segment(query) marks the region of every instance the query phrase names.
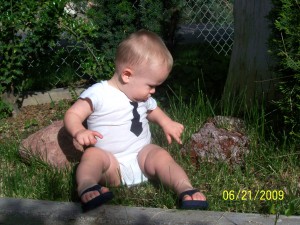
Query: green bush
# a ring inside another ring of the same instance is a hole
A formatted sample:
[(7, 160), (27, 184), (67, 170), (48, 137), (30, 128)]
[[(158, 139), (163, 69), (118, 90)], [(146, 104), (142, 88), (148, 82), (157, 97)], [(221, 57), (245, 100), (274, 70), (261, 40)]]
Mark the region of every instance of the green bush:
[(5, 102), (1, 99), (0, 100), (0, 120), (4, 118), (6, 118), (12, 114), (13, 109), (11, 105)]
[(49, 60), (48, 50), (50, 46), (54, 46), (59, 37), (60, 31), (58, 26), (60, 15), (63, 15), (64, 0), (41, 1), (25, 0), (20, 1), (5, 1), (0, 4), (0, 59), (1, 66), (0, 67), (0, 84), (3, 90), (11, 92), (21, 92), (23, 91), (27, 81), (32, 75), (26, 72), (31, 66), (33, 62)]
[(277, 108), (281, 111), (286, 128), (284, 130), (294, 138), (300, 140), (300, 70), (300, 50), (299, 46), (300, 34), (300, 2), (295, 0), (273, 0), (274, 8), (272, 11), (271, 17), (274, 22), (273, 31), (273, 37), (270, 43), (272, 53), (276, 56), (278, 63), (275, 69), (281, 79), (279, 86), (279, 91), (281, 94), (280, 100), (276, 102)]
[[(0, 88), (0, 120), (9, 116), (12, 114), (13, 108), (12, 106), (2, 99), (2, 95), (1, 94), (3, 91), (1, 85)], [(1, 128), (0, 130), (1, 132)]]
[[(0, 85), (3, 90), (19, 94), (29, 90), (46, 89), (56, 86), (76, 82), (76, 80), (68, 75), (73, 74), (78, 79), (85, 78), (94, 80), (106, 79), (112, 75), (114, 68), (113, 63), (114, 53), (118, 43), (132, 32), (144, 28), (154, 31), (172, 42), (180, 13), (180, 9), (184, 6), (184, 0), (170, 0), (166, 1), (152, 0), (135, 1), (125, 0), (94, 0), (92, 5), (88, 6), (87, 1), (79, 0), (70, 2), (66, 0), (46, 0), (40, 1), (24, 0), (22, 1), (4, 1), (0, 6), (0, 75)], [(67, 4), (77, 12), (73, 16), (65, 12), (64, 8)]]
[[(83, 28), (75, 29), (71, 27), (79, 27), (67, 25), (68, 29), (72, 35), (76, 36), (77, 41), (89, 45), (89, 50), (94, 53), (89, 55), (99, 59), (100, 70), (95, 68), (96, 69), (89, 74), (97, 79), (109, 77), (113, 71), (113, 63), (116, 47), (121, 41), (131, 33), (143, 28), (150, 30), (160, 35), (168, 42), (169, 46), (172, 46), (175, 34), (174, 30), (175, 30), (180, 17), (180, 13), (185, 1), (181, 0), (164, 1), (156, 0), (145, 0), (141, 1), (131, 0), (93, 0), (93, 6), (86, 8), (85, 14), (89, 32), (82, 32)], [(87, 67), (95, 65), (94, 61), (87, 58), (84, 60), (91, 63)], [(82, 0), (73, 1), (77, 4), (76, 5), (82, 4)]]

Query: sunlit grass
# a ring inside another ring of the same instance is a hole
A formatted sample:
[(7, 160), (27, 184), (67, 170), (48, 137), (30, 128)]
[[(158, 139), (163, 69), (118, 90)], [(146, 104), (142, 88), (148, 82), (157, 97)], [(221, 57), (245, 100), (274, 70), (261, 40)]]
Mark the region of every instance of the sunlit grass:
[[(264, 111), (258, 107), (244, 110), (243, 117), (247, 126), (247, 134), (250, 139), (249, 153), (245, 158), (245, 163), (240, 165), (231, 165), (225, 162), (215, 161), (210, 161), (203, 159), (199, 160), (199, 168), (192, 164), (190, 158), (181, 154), (180, 150), (182, 146), (174, 143), (168, 146), (163, 133), (157, 125), (151, 125), (154, 142), (168, 149), (175, 159), (187, 172), (195, 188), (199, 189), (206, 195), (210, 205), (210, 210), (222, 211), (268, 213), (278, 213), (285, 214), (288, 209), (292, 209), (292, 214), (300, 215), (299, 176), (300, 172), (299, 157), (299, 147), (287, 141), (280, 142), (271, 138), (266, 139), (266, 116)], [(28, 162), (22, 161), (18, 154), (20, 140), (13, 139), (0, 143), (0, 197), (8, 197), (27, 198), (60, 201), (79, 201), (76, 192), (74, 173), (76, 165), (69, 169), (59, 171), (34, 158)], [(166, 110), (170, 117), (184, 124), (185, 130), (182, 139), (185, 145), (189, 140), (192, 134), (196, 132), (207, 119), (215, 115), (222, 114), (222, 110), (218, 110), (218, 104), (211, 104), (200, 90), (189, 102), (185, 102), (181, 99), (179, 94), (169, 98), (169, 103)], [(174, 192), (158, 183), (149, 182), (130, 188), (124, 186), (112, 189), (116, 195), (111, 204), (148, 207), (177, 208), (177, 197)], [(275, 201), (262, 196), (263, 192), (258, 191), (284, 191), (284, 199)], [(230, 115), (235, 116), (234, 112), (239, 104), (233, 102), (234, 106), (228, 105), (227, 109), (223, 108), (223, 115)], [(230, 200), (223, 195), (231, 191), (236, 198)], [(237, 198), (238, 191), (246, 194)], [(257, 198), (253, 198), (257, 192)]]

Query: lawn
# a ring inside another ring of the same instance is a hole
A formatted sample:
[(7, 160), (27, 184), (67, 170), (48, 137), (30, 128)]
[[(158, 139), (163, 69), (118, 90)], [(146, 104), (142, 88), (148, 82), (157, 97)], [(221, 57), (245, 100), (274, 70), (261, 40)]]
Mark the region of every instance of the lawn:
[[(199, 188), (206, 196), (210, 205), (209, 210), (239, 212), (263, 213), (270, 214), (300, 215), (300, 178), (299, 147), (284, 138), (279, 139), (273, 134), (267, 123), (267, 115), (256, 106), (244, 113), (243, 118), (247, 126), (247, 134), (250, 139), (249, 153), (245, 158), (245, 163), (240, 165), (233, 165), (220, 161), (211, 161), (203, 159), (199, 161), (199, 168), (192, 164), (190, 157), (184, 157), (180, 152), (181, 146), (175, 143), (168, 145), (160, 128), (155, 125), (151, 125), (152, 133), (154, 142), (168, 149), (176, 160), (187, 172), (195, 188)], [(3, 134), (8, 130), (14, 130), (11, 135), (0, 140), (0, 197), (11, 197), (61, 201), (79, 201), (76, 192), (76, 186), (74, 176), (76, 165), (66, 170), (58, 170), (49, 166), (37, 159), (24, 162), (20, 157), (18, 151), (20, 141), (31, 133), (39, 129), (39, 121), (30, 120), (38, 117), (38, 111), (35, 116), (28, 117), (17, 130), (12, 118), (1, 121), (0, 129)], [(185, 101), (179, 97), (181, 95), (174, 95), (164, 102), (165, 108), (170, 117), (185, 125), (185, 131), (183, 135), (183, 143), (187, 144), (192, 134), (198, 130), (208, 118), (218, 114), (234, 116), (234, 109), (242, 104), (236, 102), (219, 111), (218, 103), (212, 104), (199, 90), (190, 101)], [(172, 209), (177, 207), (177, 196), (170, 190), (164, 187), (158, 182), (149, 182), (130, 188), (124, 186), (112, 189), (116, 197), (109, 203), (118, 205), (167, 208)], [(47, 110), (51, 110), (51, 116), (43, 125), (49, 124), (53, 121), (62, 119), (64, 113), (71, 103), (62, 101), (51, 104)]]
[[(246, 133), (250, 140), (249, 154), (245, 156), (243, 164), (236, 165), (216, 160), (199, 159), (198, 166), (194, 165), (189, 157), (182, 155), (180, 151), (181, 146), (175, 143), (168, 145), (161, 129), (155, 125), (151, 125), (153, 141), (167, 149), (179, 164), (185, 169), (195, 188), (200, 189), (206, 196), (210, 206), (208, 210), (289, 215), (300, 215), (300, 157), (299, 145), (289, 140), (284, 133), (278, 135), (278, 128), (273, 127), (272, 119), (272, 113), (266, 113), (258, 103), (249, 108), (243, 102), (243, 98), (231, 98), (223, 105), (213, 99), (219, 99), (221, 94), (229, 59), (217, 55), (208, 49), (204, 49), (200, 46), (184, 46), (178, 48), (174, 53), (175, 62), (173, 72), (166, 82), (157, 91), (155, 97), (171, 118), (183, 124), (185, 128), (182, 138), (184, 145), (188, 144), (192, 134), (198, 131), (201, 126), (211, 117), (217, 115), (238, 117), (244, 120), (247, 128)], [(29, 161), (23, 161), (18, 154), (19, 145), (22, 139), (57, 120), (61, 120), (71, 101), (59, 101), (44, 105), (33, 106), (22, 109), (20, 114), (14, 118), (1, 119), (0, 124), (0, 197), (12, 197), (59, 201), (79, 201), (76, 191), (76, 184), (74, 176), (76, 168), (76, 164), (66, 170), (58, 170), (49, 166), (36, 158)], [(149, 182), (130, 188), (123, 186), (112, 189), (116, 197), (109, 203), (119, 205), (130, 206), (153, 207), (173, 209), (178, 207), (178, 199), (173, 191), (163, 186), (158, 182)], [(203, 59), (208, 59), (210, 63), (206, 63)]]

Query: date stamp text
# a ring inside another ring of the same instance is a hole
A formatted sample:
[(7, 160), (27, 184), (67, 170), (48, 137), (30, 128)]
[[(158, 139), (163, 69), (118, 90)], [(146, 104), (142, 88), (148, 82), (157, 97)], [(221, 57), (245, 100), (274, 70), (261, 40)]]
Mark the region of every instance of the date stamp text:
[(263, 201), (280, 201), (284, 200), (285, 194), (283, 190), (279, 190), (273, 189), (275, 190), (223, 190), (222, 195), (223, 200), (228, 201), (238, 201), (236, 200), (245, 201), (256, 201), (254, 200)]

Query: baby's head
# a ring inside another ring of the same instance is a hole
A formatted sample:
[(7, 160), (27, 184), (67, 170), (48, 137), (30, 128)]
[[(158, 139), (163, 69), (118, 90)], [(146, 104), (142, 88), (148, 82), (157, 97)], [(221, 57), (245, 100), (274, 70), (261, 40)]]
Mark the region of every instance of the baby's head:
[(156, 87), (165, 81), (171, 70), (173, 65), (173, 58), (166, 46), (160, 37), (154, 33), (146, 30), (141, 30), (130, 35), (128, 38), (121, 42), (117, 49), (115, 63), (115, 77), (118, 78), (119, 83), (118, 88), (122, 91), (133, 101), (146, 101), (155, 91)]
[(117, 49), (115, 60), (116, 72), (121, 73), (123, 68), (126, 67), (132, 68), (139, 65), (144, 64), (155, 64), (161, 66), (166, 66), (170, 71), (173, 65), (173, 60), (172, 56), (161, 38), (156, 34), (152, 32), (142, 29), (132, 34), (121, 42)]

